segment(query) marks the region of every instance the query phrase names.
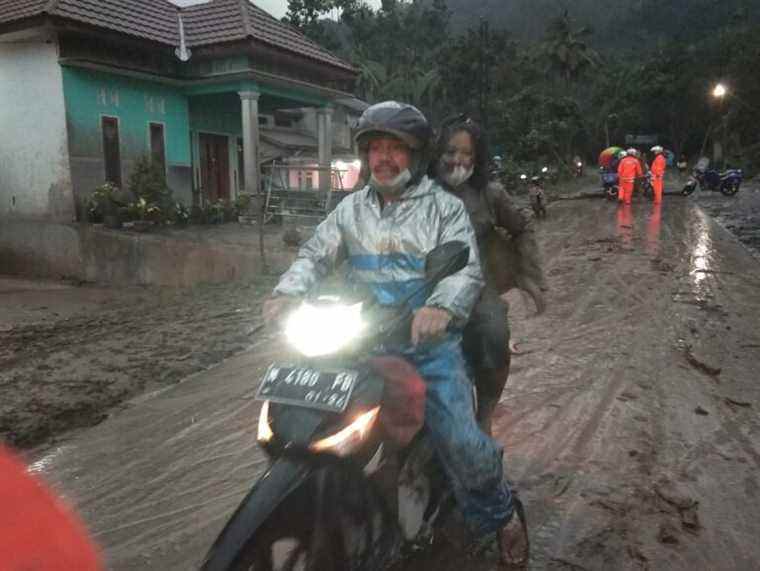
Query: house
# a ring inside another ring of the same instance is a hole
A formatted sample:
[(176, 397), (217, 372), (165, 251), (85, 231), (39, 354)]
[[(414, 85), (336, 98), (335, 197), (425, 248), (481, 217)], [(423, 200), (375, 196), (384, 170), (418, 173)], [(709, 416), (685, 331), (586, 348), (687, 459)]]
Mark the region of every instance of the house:
[(136, 160), (146, 153), (163, 166), (176, 198), (188, 204), (202, 200), (233, 200), (239, 191), (256, 192), (261, 189), (262, 164), (297, 159), (306, 170), (293, 169), (295, 187), (329, 189), (331, 165), (355, 165), (349, 130), (361, 107), (351, 94), (358, 73), (354, 68), (247, 0), (214, 0), (181, 8), (166, 0), (0, 0), (0, 217), (68, 222), (83, 218), (83, 205), (92, 190), (107, 180), (124, 186)]

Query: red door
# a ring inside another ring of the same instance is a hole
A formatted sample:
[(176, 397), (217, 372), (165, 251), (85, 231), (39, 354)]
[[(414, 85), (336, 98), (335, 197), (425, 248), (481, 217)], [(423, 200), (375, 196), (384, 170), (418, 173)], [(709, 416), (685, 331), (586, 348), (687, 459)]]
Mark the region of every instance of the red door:
[(201, 177), (202, 188), (208, 200), (212, 202), (220, 199), (230, 201), (230, 182), (228, 140), (226, 136), (201, 133), (199, 137)]

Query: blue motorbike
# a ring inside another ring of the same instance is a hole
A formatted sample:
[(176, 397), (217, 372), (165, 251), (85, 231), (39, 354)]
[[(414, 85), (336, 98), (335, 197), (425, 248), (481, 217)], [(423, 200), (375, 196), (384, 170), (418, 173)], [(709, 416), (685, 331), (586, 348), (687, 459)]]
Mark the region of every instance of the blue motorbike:
[(740, 169), (729, 169), (722, 172), (704, 167), (698, 167), (694, 169), (690, 178), (682, 189), (681, 194), (685, 196), (691, 195), (699, 185), (700, 190), (718, 191), (727, 196), (733, 196), (739, 191), (743, 178), (743, 171)]

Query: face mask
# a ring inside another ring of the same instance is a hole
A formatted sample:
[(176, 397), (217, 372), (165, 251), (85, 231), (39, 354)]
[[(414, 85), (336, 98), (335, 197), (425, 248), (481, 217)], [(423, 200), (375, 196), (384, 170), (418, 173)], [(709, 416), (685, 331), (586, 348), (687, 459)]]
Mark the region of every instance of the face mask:
[(467, 168), (461, 165), (456, 165), (451, 171), (444, 173), (443, 178), (446, 183), (453, 188), (456, 188), (468, 180), (472, 175), (474, 170), (474, 166)]
[(381, 193), (396, 194), (403, 190), (412, 177), (412, 175), (409, 169), (405, 169), (391, 181), (384, 183), (377, 180), (373, 173), (370, 178), (370, 185), (376, 190)]

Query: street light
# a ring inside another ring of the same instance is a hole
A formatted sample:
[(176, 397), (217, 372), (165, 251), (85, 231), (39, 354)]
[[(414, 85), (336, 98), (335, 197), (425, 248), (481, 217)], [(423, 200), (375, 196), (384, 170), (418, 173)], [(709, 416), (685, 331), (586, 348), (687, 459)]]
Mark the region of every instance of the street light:
[[(727, 95), (728, 91), (725, 85), (721, 83), (717, 83), (712, 91), (712, 96), (720, 101), (720, 111), (722, 114), (724, 97)], [(720, 157), (725, 167), (726, 136), (726, 126), (727, 118), (724, 114), (721, 121), (722, 125), (722, 131), (720, 145)], [(716, 158), (716, 153), (714, 148), (713, 158)]]
[(717, 83), (712, 91), (712, 95), (716, 98), (721, 99), (727, 94), (727, 88), (721, 83)]

